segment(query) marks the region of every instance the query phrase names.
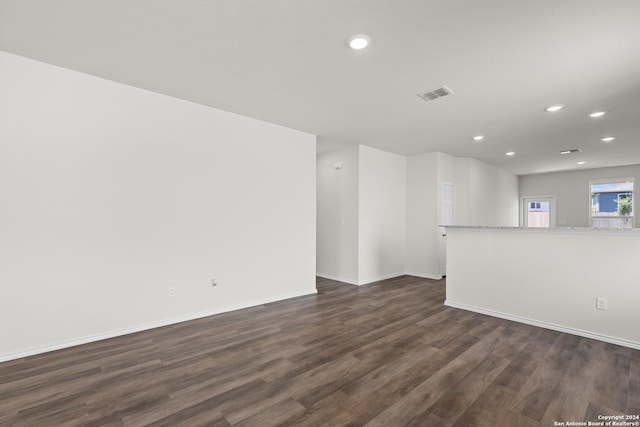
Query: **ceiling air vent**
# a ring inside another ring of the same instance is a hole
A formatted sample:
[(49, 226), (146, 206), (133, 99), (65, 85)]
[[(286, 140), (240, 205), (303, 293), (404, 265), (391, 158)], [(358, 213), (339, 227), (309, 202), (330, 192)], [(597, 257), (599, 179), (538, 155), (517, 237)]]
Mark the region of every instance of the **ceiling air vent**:
[(421, 92), (416, 95), (418, 96), (426, 101), (431, 101), (454, 93), (452, 90), (445, 86), (441, 87), (430, 91)]
[(564, 154), (563, 155), (567, 154), (571, 154), (581, 152), (583, 151), (580, 149), (566, 149), (568, 150), (564, 150), (560, 151), (560, 154)]

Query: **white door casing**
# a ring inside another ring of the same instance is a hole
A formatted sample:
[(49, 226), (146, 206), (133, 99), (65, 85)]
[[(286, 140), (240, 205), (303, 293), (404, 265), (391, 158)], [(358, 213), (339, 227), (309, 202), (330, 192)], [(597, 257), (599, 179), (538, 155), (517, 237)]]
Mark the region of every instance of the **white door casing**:
[(526, 196), (521, 197), (520, 212), (520, 225), (523, 227), (531, 227), (554, 228), (556, 227), (556, 196)]

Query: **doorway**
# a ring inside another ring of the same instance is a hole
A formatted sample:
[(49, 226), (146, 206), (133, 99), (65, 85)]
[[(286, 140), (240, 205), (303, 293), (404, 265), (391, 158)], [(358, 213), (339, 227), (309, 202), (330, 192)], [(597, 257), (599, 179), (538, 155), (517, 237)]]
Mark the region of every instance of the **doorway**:
[(539, 196), (537, 197), (522, 197), (521, 202), (521, 223), (522, 227), (539, 228), (556, 228), (556, 200), (555, 196)]

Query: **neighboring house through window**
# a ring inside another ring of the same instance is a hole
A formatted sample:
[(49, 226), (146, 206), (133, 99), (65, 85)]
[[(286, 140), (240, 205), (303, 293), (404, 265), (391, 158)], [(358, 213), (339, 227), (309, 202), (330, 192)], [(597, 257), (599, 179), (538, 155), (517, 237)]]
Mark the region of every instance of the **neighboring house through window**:
[(634, 191), (634, 178), (623, 178), (621, 179), (599, 180), (590, 182), (591, 207), (590, 210), (591, 226), (597, 228), (630, 228), (634, 227), (634, 216), (633, 211), (634, 199), (633, 195)]

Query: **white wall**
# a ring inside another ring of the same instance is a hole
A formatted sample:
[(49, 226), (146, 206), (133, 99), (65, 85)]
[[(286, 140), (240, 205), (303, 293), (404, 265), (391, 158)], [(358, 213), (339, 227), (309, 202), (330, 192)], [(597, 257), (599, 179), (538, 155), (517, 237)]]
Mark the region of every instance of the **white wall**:
[(470, 179), (469, 200), (467, 204), (467, 211), (471, 216), (466, 225), (501, 226), (519, 226), (519, 206), (518, 177), (504, 170), (474, 159), (470, 159)]
[(367, 283), (404, 274), (405, 266), (406, 169), (406, 157), (360, 145), (359, 191), (359, 284)]
[[(446, 182), (456, 185), (456, 224), (463, 225), (518, 226), (518, 178), (511, 173), (471, 158), (459, 158), (437, 152), (405, 157), (364, 146), (353, 146), (343, 149), (318, 155), (318, 183), (317, 271), (320, 276), (355, 284), (363, 284), (404, 273), (417, 276), (436, 279), (441, 278), (441, 262), (440, 199), (441, 183)], [(340, 171), (334, 168), (336, 162), (344, 166)]]
[(472, 165), (473, 159), (469, 158), (457, 158), (455, 162), (455, 178), (454, 182), (456, 185), (456, 224), (461, 225), (471, 225), (476, 223), (476, 216), (472, 202), (473, 198), (471, 193), (472, 171)]
[[(456, 184), (457, 196), (457, 225), (508, 226), (518, 226), (519, 214), (519, 208), (518, 177), (504, 170), (472, 158), (453, 158), (455, 170), (453, 179), (450, 171), (445, 175), (447, 180)], [(452, 168), (451, 161), (452, 157), (445, 155), (444, 159), (447, 169)]]
[(428, 153), (407, 158), (406, 207), (406, 274), (422, 277), (439, 278), (438, 217), (439, 213), (438, 202), (439, 198), (438, 179), (438, 153)]
[(501, 169), (471, 158), (458, 158), (442, 153), (430, 153), (409, 157), (407, 161), (407, 237), (406, 268), (407, 274), (430, 278), (440, 278), (440, 231), (437, 227), (440, 223), (440, 199), (441, 183), (446, 182), (456, 185), (456, 221), (456, 225), (518, 226), (518, 212), (519, 201), (517, 176)]
[(437, 158), (438, 171), (437, 172), (437, 178), (440, 183), (445, 182), (451, 183), (455, 183), (457, 179), (456, 173), (460, 166), (458, 166), (459, 161), (464, 159), (459, 158), (440, 152), (436, 152), (435, 154)]
[[(640, 288), (636, 280), (640, 275), (640, 264), (634, 261), (634, 255), (640, 253), (640, 231), (603, 232), (584, 231), (580, 232), (510, 229), (494, 230), (454, 229), (448, 228), (448, 266), (446, 303), (452, 306), (581, 335), (640, 349), (640, 313), (636, 302), (640, 300)], [(608, 298), (608, 311), (596, 310), (596, 297)]]
[[(359, 183), (359, 146), (355, 145), (350, 147), (318, 155), (317, 160), (317, 275), (354, 284), (359, 282)], [(335, 169), (338, 163), (342, 164), (342, 169)]]
[(519, 177), (519, 189), (521, 196), (547, 196), (556, 195), (557, 226), (582, 227), (590, 226), (589, 220), (590, 198), (589, 180), (635, 177), (637, 186), (640, 175), (640, 165), (626, 166), (592, 169), (524, 176)]
[[(406, 157), (359, 145), (317, 155), (317, 272), (319, 276), (359, 285), (404, 274), (406, 188)], [(338, 163), (342, 164), (342, 169), (335, 169)]]
[[(2, 297), (0, 301), (0, 360), (261, 302), (315, 292), (315, 136), (40, 63), (0, 52), (0, 248)], [(219, 287), (210, 287), (210, 278), (217, 278)], [(168, 296), (168, 287), (175, 287), (175, 297)]]

